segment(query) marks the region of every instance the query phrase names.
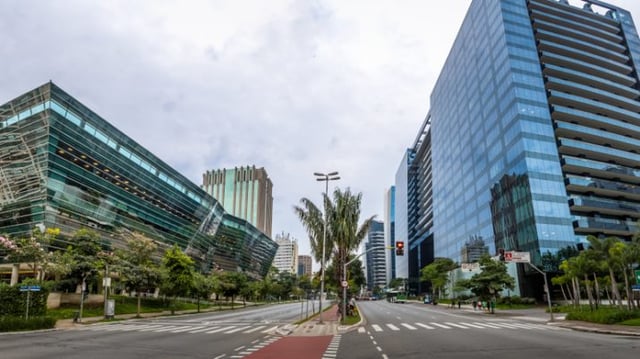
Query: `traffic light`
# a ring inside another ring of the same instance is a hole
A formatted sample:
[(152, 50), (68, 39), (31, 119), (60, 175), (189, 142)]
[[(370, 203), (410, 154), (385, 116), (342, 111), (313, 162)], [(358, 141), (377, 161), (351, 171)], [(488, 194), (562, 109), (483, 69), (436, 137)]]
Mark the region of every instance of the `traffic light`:
[(505, 252), (504, 248), (499, 248), (498, 251), (499, 259), (501, 262), (505, 262)]
[(396, 245), (396, 255), (399, 256), (403, 256), (404, 254), (404, 242), (400, 241), (399, 241), (395, 243)]

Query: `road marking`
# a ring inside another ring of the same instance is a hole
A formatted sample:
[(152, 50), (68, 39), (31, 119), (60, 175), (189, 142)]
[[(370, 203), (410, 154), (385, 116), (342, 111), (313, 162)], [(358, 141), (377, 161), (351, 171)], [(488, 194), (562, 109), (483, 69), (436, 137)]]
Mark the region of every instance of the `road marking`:
[(201, 329), (194, 330), (187, 332), (190, 333), (199, 333), (216, 328), (218, 327), (204, 327)]
[(171, 333), (179, 333), (188, 331), (194, 329), (200, 329), (204, 328), (201, 326), (197, 326), (199, 327), (187, 327), (171, 331)]
[(417, 328), (410, 325), (411, 324), (401, 323), (401, 325), (409, 329), (410, 330), (416, 330)]
[(488, 323), (474, 322), (474, 324), (478, 324), (477, 325), (491, 328), (496, 329), (503, 329), (502, 327), (496, 326)]
[(391, 330), (396, 331), (400, 330), (399, 328), (392, 324), (388, 323), (385, 325), (391, 329)]
[(158, 332), (165, 332), (177, 329), (183, 327), (181, 326), (170, 326), (168, 327), (164, 327), (166, 328), (152, 330), (152, 331), (157, 333)]
[(246, 334), (247, 333), (251, 333), (255, 331), (257, 331), (261, 329), (267, 327), (263, 325), (264, 326), (261, 326), (255, 327), (249, 330), (242, 332)]
[(239, 327), (235, 329), (234, 329), (224, 332), (224, 334), (231, 334), (239, 331), (244, 330), (248, 328), (250, 328), (250, 326), (246, 326), (242, 327)]
[(363, 333), (365, 332), (365, 328), (363, 327), (359, 327), (358, 329), (358, 333)]
[(223, 327), (209, 331), (205, 332), (208, 334), (216, 333), (219, 332), (230, 329), (235, 327), (236, 326), (233, 326), (229, 327)]
[(146, 328), (140, 329), (138, 331), (142, 332), (155, 330), (163, 327), (163, 325), (152, 325)]
[(417, 325), (426, 329), (435, 329), (435, 328), (425, 324), (421, 323), (414, 323)]
[(448, 326), (433, 322), (430, 322), (430, 324), (446, 329), (451, 329), (451, 327), (448, 327)]
[(261, 331), (261, 333), (267, 333), (272, 331), (278, 328), (278, 325), (277, 325), (275, 326), (274, 326), (268, 329)]
[(495, 325), (506, 328), (511, 329), (518, 329), (518, 327), (510, 324), (504, 323), (492, 323)]
[(381, 332), (383, 330), (379, 325), (375, 324), (373, 324), (372, 327), (376, 332)]
[(484, 329), (485, 329), (484, 327), (480, 326), (465, 322), (460, 322), (460, 324), (471, 327), (475, 328)]
[(449, 322), (445, 322), (444, 324), (449, 325), (463, 329), (469, 329), (468, 327), (458, 324)]

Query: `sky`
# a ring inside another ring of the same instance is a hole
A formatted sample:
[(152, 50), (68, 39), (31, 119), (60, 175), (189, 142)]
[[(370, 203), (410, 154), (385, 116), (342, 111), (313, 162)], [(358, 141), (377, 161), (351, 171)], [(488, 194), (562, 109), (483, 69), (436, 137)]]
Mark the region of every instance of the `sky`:
[[(338, 171), (341, 179), (330, 183), (329, 193), (336, 187), (362, 193), (361, 220), (374, 215), (384, 220), (384, 194), (395, 181), (395, 175), (405, 150), (412, 145), (429, 108), (429, 97), (471, 0), (268, 0), (167, 1), (0, 0), (0, 103), (4, 103), (51, 80), (88, 107), (198, 185), (207, 170), (253, 165), (265, 168), (273, 184), (273, 235), (287, 233), (298, 240), (300, 254), (310, 254), (308, 236), (292, 209), (305, 196), (320, 205), (325, 184), (315, 180), (313, 173)], [(610, 0), (613, 4), (629, 10), (640, 25), (640, 0)]]

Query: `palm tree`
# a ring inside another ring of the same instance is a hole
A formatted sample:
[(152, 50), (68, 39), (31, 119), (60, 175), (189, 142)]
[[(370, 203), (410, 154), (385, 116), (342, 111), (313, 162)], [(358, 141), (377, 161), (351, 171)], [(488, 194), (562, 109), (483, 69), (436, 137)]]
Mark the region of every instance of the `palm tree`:
[(309, 236), (312, 253), (316, 261), (321, 261), (322, 255), (322, 243), (325, 225), (325, 213), (326, 215), (326, 227), (325, 258), (326, 262), (333, 260), (337, 268), (335, 280), (339, 283), (342, 273), (343, 266), (351, 252), (357, 249), (368, 232), (370, 223), (376, 216), (368, 217), (359, 227), (358, 224), (361, 212), (360, 208), (362, 197), (362, 193), (354, 194), (347, 188), (344, 192), (337, 188), (333, 191), (333, 200), (327, 195), (323, 195), (324, 213), (310, 200), (306, 198), (300, 199), (301, 206), (294, 206), (294, 211), (307, 231)]
[(611, 255), (611, 250), (614, 246), (615, 243), (620, 241), (620, 239), (616, 237), (609, 237), (601, 239), (591, 235), (586, 238), (590, 244), (589, 249), (595, 251), (600, 258), (607, 266), (611, 283), (611, 290), (614, 301), (617, 301), (619, 307), (622, 307), (622, 301), (615, 276), (615, 272), (619, 265), (619, 259)]

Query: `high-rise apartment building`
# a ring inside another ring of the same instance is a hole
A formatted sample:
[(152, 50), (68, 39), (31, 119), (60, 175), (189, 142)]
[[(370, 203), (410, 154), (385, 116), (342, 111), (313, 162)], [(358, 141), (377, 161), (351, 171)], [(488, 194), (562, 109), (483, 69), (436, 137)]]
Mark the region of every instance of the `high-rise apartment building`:
[(311, 276), (313, 275), (312, 268), (312, 257), (309, 255), (298, 255), (298, 270), (297, 272), (298, 276), (306, 275)]
[(297, 241), (288, 234), (283, 233), (279, 234), (276, 234), (276, 244), (279, 246), (274, 257), (273, 266), (277, 268), (281, 272), (286, 272), (294, 274), (297, 274), (298, 268), (298, 246)]
[(386, 256), (389, 251), (385, 248), (384, 227), (383, 222), (372, 220), (370, 225), (365, 245), (366, 257), (366, 271), (367, 287), (371, 292), (375, 287), (382, 288), (386, 287), (388, 283), (386, 273), (387, 262), (386, 261)]
[(203, 174), (203, 183), (202, 188), (221, 203), (224, 209), (235, 216), (243, 219), (255, 226), (268, 236), (272, 236), (272, 223), (273, 201), (272, 191), (273, 185), (264, 168), (258, 168), (252, 166), (236, 167), (232, 169), (224, 169), (210, 170)]
[[(638, 229), (635, 224), (640, 217), (640, 196), (637, 188), (640, 183), (640, 77), (640, 41), (629, 11), (600, 1), (512, 0), (473, 0), (430, 98), (431, 107), (415, 142), (401, 164), (406, 181), (396, 183), (397, 193), (406, 193), (407, 229), (410, 246), (409, 269), (425, 266), (419, 251), (429, 252), (432, 239), (433, 256), (460, 260), (461, 250), (468, 238), (482, 237), (493, 255), (498, 248), (530, 252), (533, 262), (538, 265), (542, 254), (586, 242), (586, 235), (616, 236), (628, 241)], [(541, 279), (538, 273), (521, 272), (520, 290), (523, 296), (541, 295)], [(396, 217), (396, 233), (400, 233), (400, 219)]]
[[(384, 232), (385, 244), (390, 247), (395, 248), (395, 186), (391, 186), (385, 194), (384, 203), (385, 208), (384, 211), (384, 223), (388, 224), (384, 228)], [(386, 254), (386, 276), (388, 282), (397, 277), (396, 276), (396, 257), (393, 251), (387, 249)]]
[(270, 238), (246, 221), (227, 213), (218, 202), (199, 187), (54, 84), (47, 83), (0, 106), (0, 233), (16, 236), (29, 235), (36, 226), (59, 228), (62, 243), (80, 228), (92, 228), (105, 244), (109, 243), (114, 248), (122, 248), (129, 233), (136, 232), (154, 240), (163, 249), (176, 245), (195, 259), (200, 270), (206, 272), (219, 268), (232, 271), (242, 271), (255, 278), (267, 275), (277, 246)]

